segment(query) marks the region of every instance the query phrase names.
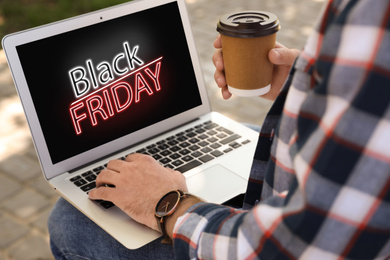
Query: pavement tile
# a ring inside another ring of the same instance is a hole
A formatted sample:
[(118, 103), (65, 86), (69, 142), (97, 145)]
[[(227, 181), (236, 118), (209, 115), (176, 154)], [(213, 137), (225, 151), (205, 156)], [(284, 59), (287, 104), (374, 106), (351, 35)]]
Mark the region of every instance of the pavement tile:
[(22, 155), (20, 154), (15, 154), (11, 156), (0, 162), (0, 170), (8, 174), (19, 181), (23, 182), (34, 178), (41, 175), (41, 169), (38, 161)]
[(6, 176), (2, 173), (0, 171), (0, 201), (2, 201), (8, 197), (20, 192), (23, 187), (21, 184), (14, 180)]
[(30, 181), (29, 184), (32, 187), (41, 194), (47, 197), (47, 198), (51, 198), (55, 197), (55, 198), (59, 197), (59, 195), (48, 183), (44, 178), (42, 173), (41, 175)]
[[(16, 154), (22, 154), (22, 156), (26, 155), (25, 153), (27, 148), (31, 145), (31, 136), (29, 132), (28, 128), (21, 127), (15, 130), (0, 136), (0, 169), (3, 168), (2, 166), (7, 163), (7, 159)], [(16, 172), (11, 169), (10, 170), (11, 176)]]
[(46, 239), (41, 236), (37, 235), (33, 235), (25, 239), (24, 243), (18, 243), (11, 247), (9, 251), (9, 255), (11, 259), (20, 260), (50, 260), (54, 259), (51, 253), (50, 248), (48, 248)]
[(42, 211), (41, 212), (31, 223), (31, 225), (39, 230), (44, 233), (47, 234), (48, 230), (47, 224), (48, 218), (50, 214), (52, 208), (50, 207), (48, 207)]
[(22, 192), (2, 203), (0, 206), (12, 214), (22, 219), (26, 219), (36, 214), (41, 210), (46, 207), (50, 206), (50, 202), (45, 197), (38, 193), (34, 191), (30, 190), (23, 190)]
[[(2, 119), (0, 122), (0, 136), (4, 137), (3, 136), (11, 134), (16, 131), (21, 131), (22, 129), (27, 127), (27, 123), (24, 115), (22, 106), (20, 103), (19, 99), (16, 95), (5, 97), (0, 91), (0, 118)], [(1, 84), (0, 87), (1, 90)], [(1, 83), (1, 78), (0, 81)]]
[(0, 235), (1, 233), (0, 240), (0, 252), (5, 248), (29, 233), (29, 228), (22, 224), (18, 223), (11, 219), (7, 217), (2, 217), (0, 220)]

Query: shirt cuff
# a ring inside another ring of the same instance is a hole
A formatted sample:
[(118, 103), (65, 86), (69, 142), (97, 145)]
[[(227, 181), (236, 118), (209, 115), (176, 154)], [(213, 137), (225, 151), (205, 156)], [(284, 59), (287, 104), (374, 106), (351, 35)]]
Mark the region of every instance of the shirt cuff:
[(175, 224), (173, 235), (173, 241), (176, 259), (192, 259), (197, 258), (197, 251), (201, 235), (208, 224), (210, 219), (216, 214), (222, 211), (229, 209), (228, 207), (210, 203), (202, 202), (195, 204), (188, 209), (183, 216), (179, 217)]

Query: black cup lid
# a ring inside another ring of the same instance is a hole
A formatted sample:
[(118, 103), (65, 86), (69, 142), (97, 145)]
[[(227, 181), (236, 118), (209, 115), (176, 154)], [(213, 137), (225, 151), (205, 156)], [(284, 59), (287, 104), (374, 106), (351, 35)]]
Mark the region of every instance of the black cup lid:
[(279, 21), (275, 15), (271, 13), (262, 11), (243, 11), (241, 12), (237, 12), (225, 15), (219, 21), (217, 27), (217, 31), (226, 36), (241, 38), (251, 38), (270, 35), (275, 33), (279, 31), (280, 27)]

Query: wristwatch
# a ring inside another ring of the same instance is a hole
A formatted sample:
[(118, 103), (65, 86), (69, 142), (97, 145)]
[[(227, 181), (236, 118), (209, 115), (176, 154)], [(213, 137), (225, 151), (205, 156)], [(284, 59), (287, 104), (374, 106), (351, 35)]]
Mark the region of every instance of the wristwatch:
[(189, 196), (191, 196), (190, 195), (180, 190), (175, 190), (177, 191), (173, 191), (169, 192), (163, 196), (157, 204), (155, 210), (155, 215), (157, 222), (158, 227), (159, 229), (162, 233), (165, 238), (164, 238), (162, 242), (165, 243), (172, 243), (172, 241), (167, 234), (165, 226), (166, 218), (172, 215), (176, 210), (181, 200)]

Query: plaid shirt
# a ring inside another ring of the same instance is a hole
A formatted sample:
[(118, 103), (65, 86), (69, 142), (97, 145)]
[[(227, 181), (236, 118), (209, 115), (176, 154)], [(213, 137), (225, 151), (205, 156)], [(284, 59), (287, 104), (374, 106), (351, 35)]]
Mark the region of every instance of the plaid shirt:
[(193, 206), (176, 223), (174, 235), (174, 249), (178, 259), (349, 259), (390, 259), (390, 0), (329, 0), (321, 20), (295, 64), (288, 81), (271, 109), (263, 126), (253, 164), (244, 206), (248, 210), (237, 210), (209, 203), (200, 203)]

